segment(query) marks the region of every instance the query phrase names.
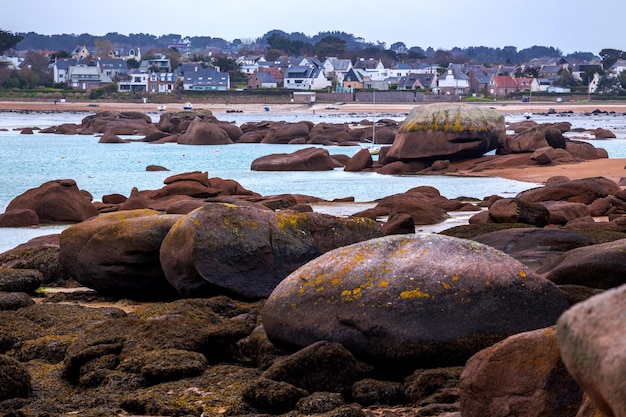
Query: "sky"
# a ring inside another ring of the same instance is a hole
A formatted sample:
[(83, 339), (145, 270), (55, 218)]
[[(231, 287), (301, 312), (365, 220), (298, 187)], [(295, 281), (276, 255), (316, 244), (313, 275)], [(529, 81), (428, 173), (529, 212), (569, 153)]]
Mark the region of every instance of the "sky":
[(57, 1), (35, 0), (0, 0), (0, 29), (12, 32), (33, 32), (46, 35), (88, 33), (97, 37), (113, 31), (121, 34), (144, 33), (155, 35), (178, 34), (182, 36), (209, 36), (215, 38), (253, 40), (274, 29), (289, 33), (298, 32), (311, 36), (327, 31), (343, 31), (371, 43), (385, 42), (387, 48), (396, 42), (403, 42), (406, 46), (449, 50), (455, 47), (485, 46), (493, 48), (515, 45), (519, 50), (534, 46), (553, 46), (566, 54), (574, 52), (597, 52), (606, 48), (626, 50), (626, 38), (623, 34), (623, 18), (626, 14), (626, 1), (614, 1), (597, 8), (587, 0), (525, 0), (520, 2), (449, 0), (424, 1), (416, 0), (312, 0), (301, 2), (290, 0), (184, 0), (111, 0), (103, 1), (67, 0)]

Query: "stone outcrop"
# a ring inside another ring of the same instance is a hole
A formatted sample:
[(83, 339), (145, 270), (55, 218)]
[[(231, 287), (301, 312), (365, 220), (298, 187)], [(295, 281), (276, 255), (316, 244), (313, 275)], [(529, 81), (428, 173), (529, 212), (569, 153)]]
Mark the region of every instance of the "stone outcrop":
[(174, 225), (161, 245), (160, 256), (162, 266), (168, 281), (183, 297), (225, 293), (249, 299), (267, 297), (281, 280), (303, 264), (332, 249), (383, 235), (378, 225), (365, 219), (343, 219), (318, 213), (280, 212), (227, 204), (211, 203), (190, 213)]
[(393, 370), (398, 373), (419, 367), (461, 365), (475, 353), (512, 334), (553, 325), (558, 317), (568, 306), (565, 296), (554, 284), (535, 274), (511, 257), (482, 244), (438, 235), (419, 234), (389, 236), (342, 247), (324, 254), (299, 268), (280, 283), (268, 298), (263, 309), (263, 322), (268, 338), (275, 343), (304, 347), (318, 340), (326, 340), (341, 343), (356, 356), (379, 366), (386, 372)]
[(336, 163), (332, 158), (326, 149), (318, 148), (307, 148), (296, 151), (290, 154), (274, 154), (268, 155), (255, 159), (251, 165), (251, 170), (256, 171), (323, 171), (332, 170), (336, 167)]
[(623, 285), (591, 298), (574, 306), (563, 314), (557, 322), (557, 333), (562, 359), (570, 373), (604, 416), (619, 416), (626, 415), (626, 378), (626, 352), (625, 348), (626, 322), (623, 318), (626, 314), (626, 286)]
[(308, 138), (311, 125), (305, 122), (291, 123), (283, 122), (285, 123), (274, 124), (272, 127), (262, 139), (261, 143), (276, 144), (287, 144), (296, 139), (304, 139), (304, 144)]
[(14, 210), (30, 210), (34, 211), (39, 219), (39, 223), (74, 223), (83, 221), (98, 214), (97, 210), (91, 203), (91, 199), (78, 189), (75, 181), (70, 179), (62, 179), (60, 180), (48, 181), (38, 187), (28, 190), (15, 198), (7, 205), (6, 212)]
[(485, 107), (461, 104), (437, 103), (414, 108), (401, 125), (393, 143), (386, 156), (386, 160), (390, 162), (399, 160), (424, 159), (454, 159), (479, 157), (490, 151), (497, 149), (505, 140), (505, 132), (504, 117), (496, 111)]
[(92, 135), (96, 133), (118, 135), (146, 135), (156, 130), (150, 117), (146, 114), (141, 112), (125, 111), (101, 111), (93, 115), (87, 116), (83, 119), (78, 130), (78, 134)]

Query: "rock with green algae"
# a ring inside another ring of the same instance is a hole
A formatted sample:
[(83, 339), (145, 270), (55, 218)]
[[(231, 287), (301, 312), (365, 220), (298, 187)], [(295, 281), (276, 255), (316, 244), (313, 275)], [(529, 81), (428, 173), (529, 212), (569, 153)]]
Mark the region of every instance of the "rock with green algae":
[(479, 157), (501, 146), (506, 138), (506, 130), (503, 115), (493, 109), (484, 106), (456, 103), (435, 103), (414, 108), (401, 124), (394, 142), (385, 157), (387, 162), (421, 159), (433, 160), (440, 159), (458, 159)]
[(402, 373), (420, 367), (454, 366), (463, 364), (472, 354), (512, 334), (553, 325), (561, 313), (569, 307), (566, 297), (555, 285), (504, 253), (478, 243), (439, 235), (420, 234), (390, 236), (358, 243), (331, 251), (302, 266), (279, 284), (265, 303), (262, 314), (265, 331), (272, 343), (296, 346), (306, 346), (318, 340), (326, 340), (341, 343), (356, 356), (387, 371)]

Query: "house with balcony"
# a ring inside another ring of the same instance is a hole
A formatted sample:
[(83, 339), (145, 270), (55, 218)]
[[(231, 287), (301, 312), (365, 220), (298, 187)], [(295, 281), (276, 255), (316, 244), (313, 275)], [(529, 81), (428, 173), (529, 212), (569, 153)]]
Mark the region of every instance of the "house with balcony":
[(104, 84), (110, 84), (113, 82), (107, 75), (103, 73), (99, 67), (92, 65), (79, 64), (74, 66), (69, 67), (67, 75), (67, 85), (73, 89), (88, 90), (99, 87)]
[(166, 72), (172, 72), (172, 69), (170, 59), (162, 55), (161, 57), (152, 59), (144, 60), (141, 61), (139, 69), (141, 73), (142, 72), (147, 73), (151, 71)]
[(133, 93), (140, 92), (148, 92), (148, 78), (151, 73), (141, 72), (137, 70), (133, 70), (128, 73), (126, 79), (122, 81), (118, 82), (118, 92), (129, 92)]
[(337, 84), (341, 84), (344, 78), (347, 73), (352, 67), (352, 61), (349, 59), (340, 59), (336, 57), (329, 57), (323, 62), (324, 74), (328, 80), (336, 80)]
[(284, 87), (288, 89), (309, 90), (325, 89), (332, 85), (331, 81), (328, 81), (324, 75), (323, 68), (321, 67), (316, 67), (307, 65), (303, 66), (293, 66), (285, 70), (284, 77)]

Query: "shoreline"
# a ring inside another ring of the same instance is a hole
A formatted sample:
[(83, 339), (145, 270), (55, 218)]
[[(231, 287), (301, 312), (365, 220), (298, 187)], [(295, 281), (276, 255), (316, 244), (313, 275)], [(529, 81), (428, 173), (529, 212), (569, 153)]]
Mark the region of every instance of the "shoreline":
[[(243, 104), (231, 103), (194, 103), (194, 110), (205, 109), (219, 113), (232, 111), (256, 114), (266, 114), (265, 106), (269, 107), (273, 112), (307, 114), (312, 112), (329, 113), (409, 113), (412, 109), (430, 103), (330, 103), (302, 104), (298, 103), (276, 104), (250, 103)], [(48, 100), (0, 100), (0, 111), (17, 112), (95, 112), (107, 110), (154, 112), (159, 112), (159, 106), (166, 105), (166, 111), (183, 111), (184, 103), (176, 102), (171, 103), (95, 101), (77, 101), (55, 102)], [(615, 112), (626, 113), (626, 104), (594, 102), (588, 103), (566, 102), (561, 103), (551, 102), (536, 102), (526, 103), (502, 101), (498, 102), (490, 102), (472, 103), (481, 106), (488, 106), (504, 114), (535, 113), (546, 113), (552, 109), (558, 113), (566, 112), (583, 113), (599, 110), (609, 112)]]
[[(622, 178), (626, 178), (626, 158), (609, 158), (568, 164), (535, 166), (524, 166), (473, 171), (461, 168), (453, 175), (467, 177), (498, 177), (516, 181), (540, 184), (545, 183), (548, 178), (555, 176), (565, 176), (571, 179), (576, 179), (602, 176), (619, 183)], [(40, 112), (44, 113), (81, 112), (95, 112), (108, 110), (129, 111), (139, 111), (147, 113), (159, 113), (158, 107), (162, 103), (138, 103), (99, 101), (84, 102), (72, 101), (54, 103), (47, 100), (18, 101), (0, 100), (0, 112)], [(290, 103), (291, 104), (269, 104), (270, 112), (301, 115), (314, 114), (356, 113), (370, 114), (374, 112), (381, 114), (388, 113), (409, 113), (413, 108), (423, 105), (415, 103), (404, 104), (338, 103), (333, 105), (319, 103), (311, 105)], [(604, 103), (540, 102), (530, 103), (508, 102), (478, 103), (478, 105), (488, 106), (504, 114), (537, 113), (546, 113), (553, 108), (557, 113), (566, 112), (585, 113), (597, 110), (608, 112), (626, 113), (626, 104)], [(242, 112), (250, 114), (259, 114), (261, 120), (263, 114), (268, 114), (263, 103), (232, 104), (218, 103), (194, 103), (194, 110), (206, 109), (215, 113)], [(166, 111), (182, 111), (184, 103), (166, 103)]]

